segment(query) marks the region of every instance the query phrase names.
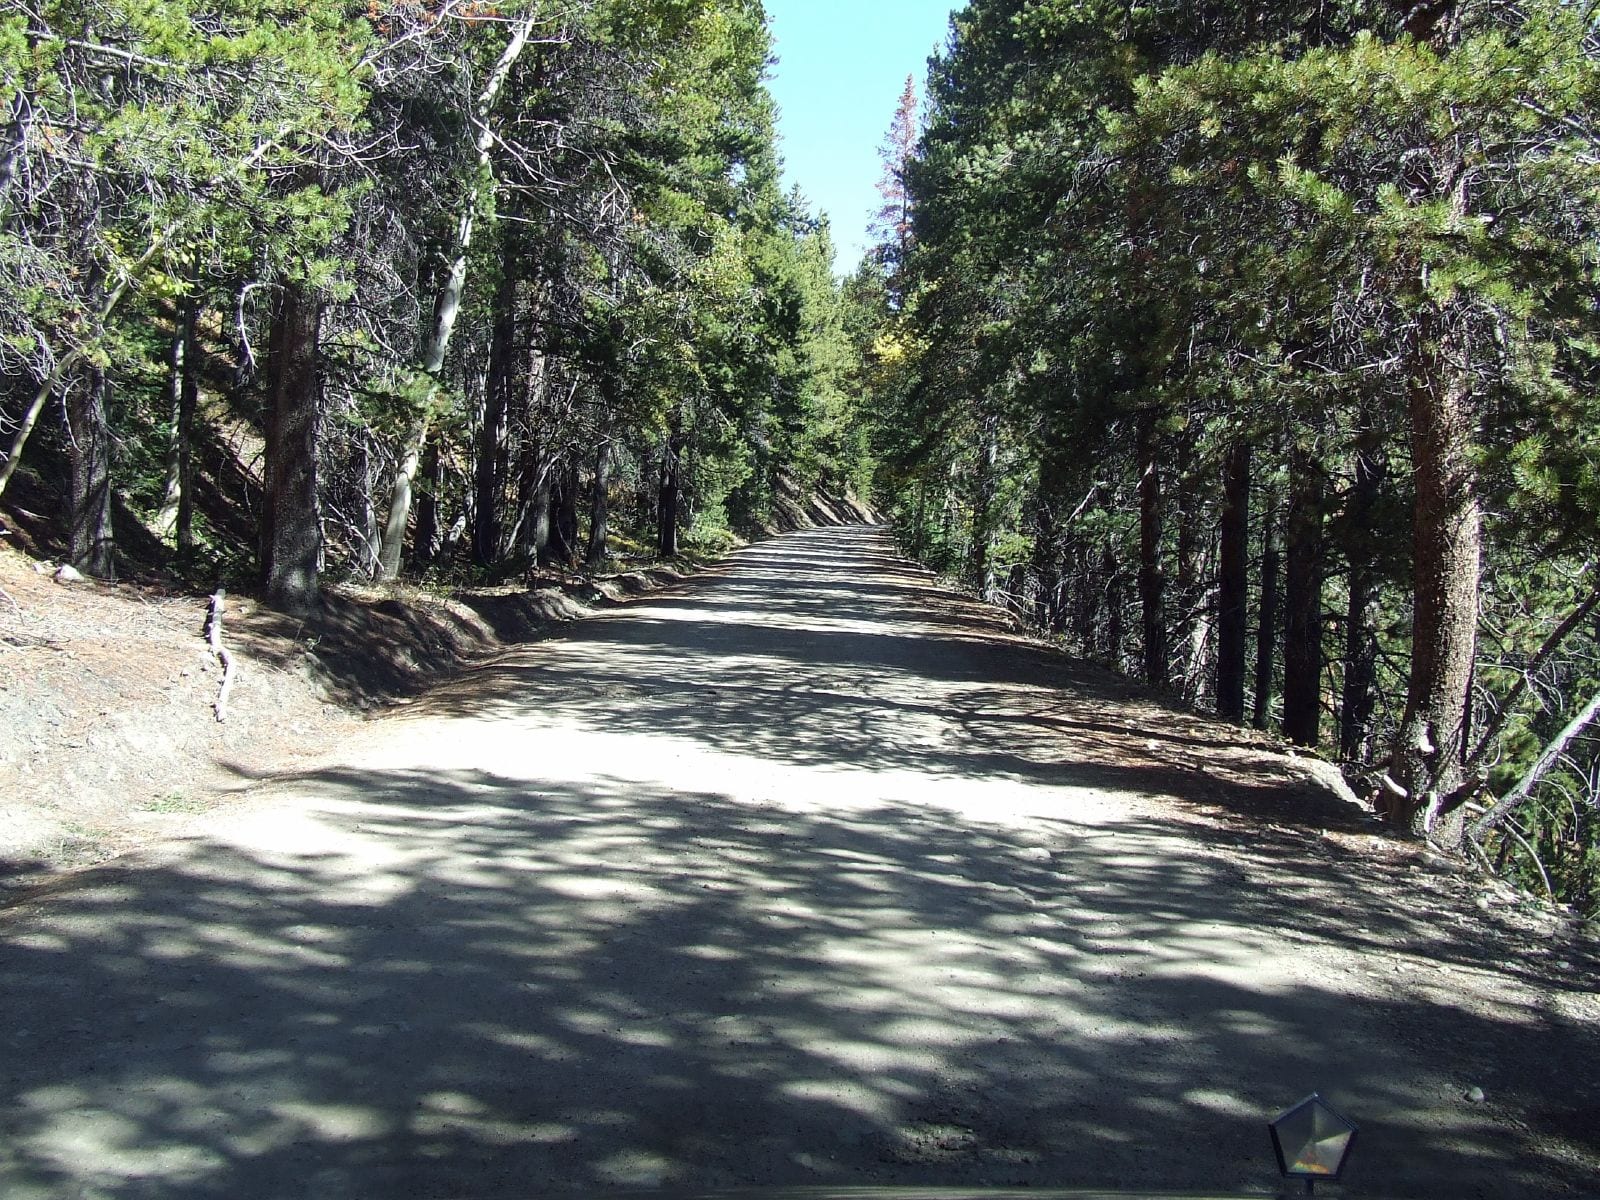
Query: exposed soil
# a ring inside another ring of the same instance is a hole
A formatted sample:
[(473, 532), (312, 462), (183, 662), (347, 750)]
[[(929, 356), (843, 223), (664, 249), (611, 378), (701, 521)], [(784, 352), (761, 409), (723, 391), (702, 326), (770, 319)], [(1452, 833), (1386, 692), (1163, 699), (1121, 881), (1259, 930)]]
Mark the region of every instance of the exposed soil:
[[(190, 819), (185, 836), (70, 876), (0, 913), (0, 1188), (9, 1197), (518, 1196), (554, 1190), (807, 1184), (1076, 1185), (1269, 1192), (1274, 1186), (1261, 1120), (1315, 1087), (1364, 1124), (1350, 1190), (1388, 1196), (1589, 1195), (1600, 1176), (1600, 984), (1592, 933), (1386, 836), (1310, 762), (1232, 728), (1160, 706), (1121, 680), (1042, 647), (898, 559), (877, 530), (810, 531), (751, 548), (663, 594), (567, 625), (547, 642), (503, 651), (380, 719), (322, 726), (337, 743), (315, 758), (232, 767), (233, 802)], [(195, 656), (197, 604), (170, 613), (150, 596), (149, 643)], [(255, 671), (304, 672), (304, 650), (252, 653)], [(196, 667), (187, 719), (203, 727), (212, 680)], [(238, 641), (304, 639), (241, 615)], [(178, 664), (150, 674), (151, 694), (190, 683)], [(27, 605), (59, 585), (13, 578)], [(421, 620), (373, 604), (359, 622)], [(494, 622), (450, 610), (427, 628)], [(400, 677), (431, 651), (391, 654)], [(368, 681), (344, 695), (388, 696)]]
[(53, 561), (36, 561), (0, 544), (0, 905), (65, 871), (98, 863), (188, 829), (193, 819), (235, 799), (254, 779), (292, 769), (357, 731), (367, 716), (406, 704), (468, 666), (508, 647), (548, 636), (551, 630), (602, 605), (650, 592), (684, 577), (680, 566), (656, 565), (590, 579), (545, 573), (529, 586), (474, 589), (446, 598), (411, 589), (329, 588), (321, 613), (306, 619), (288, 618), (243, 595), (226, 598), (222, 628), (235, 672), (222, 722), (214, 712), (223, 674), (205, 636), (210, 597), (159, 583), (58, 582)]

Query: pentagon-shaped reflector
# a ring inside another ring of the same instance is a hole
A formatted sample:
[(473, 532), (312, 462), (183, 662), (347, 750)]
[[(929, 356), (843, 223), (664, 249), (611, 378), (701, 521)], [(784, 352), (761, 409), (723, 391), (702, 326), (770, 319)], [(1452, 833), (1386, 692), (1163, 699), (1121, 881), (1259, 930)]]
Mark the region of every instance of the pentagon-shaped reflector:
[(1269, 1126), (1281, 1173), (1288, 1178), (1337, 1180), (1345, 1165), (1358, 1128), (1314, 1093), (1270, 1122)]

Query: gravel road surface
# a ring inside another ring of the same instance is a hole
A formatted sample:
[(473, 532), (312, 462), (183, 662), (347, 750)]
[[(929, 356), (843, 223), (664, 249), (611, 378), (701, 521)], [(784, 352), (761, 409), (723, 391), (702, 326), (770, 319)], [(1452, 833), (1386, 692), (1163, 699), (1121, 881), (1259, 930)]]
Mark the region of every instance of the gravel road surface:
[(749, 549), (670, 594), (615, 609), (489, 665), (366, 730), (315, 769), (271, 779), (185, 840), (79, 876), (0, 915), (0, 1196), (63, 1197), (507, 1198), (552, 1191), (799, 1183), (1276, 1189), (1262, 1120), (1316, 1088), (1364, 1124), (1351, 1189), (1400, 1196), (1545, 1196), (1600, 1191), (1600, 1023), (1591, 944), (1503, 899), (1483, 910), (1467, 887), (1315, 784), (1305, 764), (1229, 728), (1150, 704), (1122, 682), (1031, 642), (898, 559), (880, 529), (807, 530)]

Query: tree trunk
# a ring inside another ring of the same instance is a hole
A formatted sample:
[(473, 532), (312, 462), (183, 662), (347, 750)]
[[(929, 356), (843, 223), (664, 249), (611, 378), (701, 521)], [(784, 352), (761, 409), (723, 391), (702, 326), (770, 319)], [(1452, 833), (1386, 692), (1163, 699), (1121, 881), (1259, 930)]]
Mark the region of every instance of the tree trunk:
[(28, 125), (33, 108), (27, 89), (18, 89), (13, 96), (9, 120), (4, 136), (4, 152), (0, 156), (0, 228), (7, 228), (11, 225), (9, 209), (11, 193), (28, 136)]
[[(58, 357), (49, 373), (40, 381), (14, 433), (8, 454), (0, 463), (0, 496), (4, 495), (11, 479), (19, 466), (22, 453), (48, 400), (77, 367), (79, 360), (85, 357), (96, 338), (73, 347)], [(102, 304), (98, 313), (98, 328), (103, 331), (106, 323), (142, 273), (155, 259), (165, 244), (165, 235), (159, 232), (150, 242), (141, 257), (123, 270), (121, 279)]]
[(1244, 722), (1248, 627), (1249, 515), (1251, 446), (1242, 436), (1231, 448), (1225, 470), (1220, 535), (1216, 704), (1219, 715), (1230, 721)]
[(381, 534), (378, 528), (376, 507), (373, 502), (375, 479), (370, 442), (367, 436), (360, 436), (356, 460), (359, 465), (361, 507), (357, 532), (361, 540), (359, 566), (362, 575), (369, 580), (376, 576), (378, 558), (381, 550)]
[(551, 471), (553, 458), (543, 439), (547, 417), (546, 411), (550, 385), (550, 363), (545, 351), (536, 343), (530, 342), (525, 376), (519, 381), (522, 390), (518, 517), (511, 540), (514, 557), (535, 564), (543, 555), (549, 541)]
[[(436, 384), (443, 368), (453, 329), (460, 311), (473, 234), (493, 189), (482, 186), (479, 178), (472, 179), (458, 220), (451, 266), (436, 301), (432, 329), (423, 353), (422, 369)], [(409, 521), (413, 484), (431, 427), (431, 409), (437, 389), (436, 385), (424, 401), (422, 414), (415, 423), (403, 447), (400, 462), (392, 487), (380, 558), (380, 579), (398, 576), (406, 529)], [(538, 5), (511, 28), (511, 37), (479, 94), (474, 107), (476, 120), (467, 127), (475, 130), (474, 145), (479, 175), (492, 178), (492, 151), (497, 138), (489, 119), (496, 98), (526, 46), (536, 23), (543, 17), (543, 8)]]
[(1386, 471), (1378, 431), (1370, 431), (1357, 442), (1353, 483), (1347, 505), (1347, 555), (1349, 561), (1343, 680), (1340, 707), (1340, 757), (1347, 762), (1365, 761), (1376, 697), (1377, 637), (1372, 625), (1372, 610), (1376, 595), (1376, 573), (1373, 566), (1374, 524)]
[(1178, 688), (1185, 701), (1196, 701), (1201, 683), (1205, 646), (1209, 636), (1202, 586), (1204, 560), (1208, 552), (1197, 517), (1199, 501), (1192, 477), (1192, 448), (1190, 438), (1184, 437), (1177, 447), (1174, 493), (1176, 529), (1176, 625), (1173, 647), (1178, 658)]
[(1286, 549), (1283, 733), (1296, 744), (1315, 747), (1320, 737), (1323, 656), (1322, 649), (1322, 594), (1324, 579), (1323, 499), (1324, 477), (1312, 451), (1297, 447), (1292, 454)]
[(70, 449), (71, 481), (69, 544), (69, 561), (83, 573), (102, 579), (113, 578), (115, 570), (115, 547), (112, 527), (111, 460), (111, 439), (107, 411), (110, 383), (103, 368), (93, 366), (85, 372), (81, 384), (68, 390), (66, 407), (72, 442)]
[(1031, 571), (1037, 590), (1032, 598), (1032, 619), (1037, 628), (1051, 634), (1060, 634), (1065, 624), (1065, 614), (1061, 601), (1063, 590), (1061, 578), (1067, 552), (1058, 536), (1051, 506), (1044, 498), (1036, 495), (1033, 504), (1033, 545)]
[(952, 548), (955, 544), (956, 516), (955, 489), (947, 485), (942, 488), (941, 507), (936, 549), (936, 564), (942, 571), (955, 565), (956, 560)]
[(1280, 538), (1274, 504), (1269, 497), (1263, 511), (1263, 549), (1260, 568), (1259, 604), (1254, 681), (1252, 723), (1255, 728), (1265, 731), (1270, 726), (1273, 695), (1279, 611), (1279, 586), (1281, 559)]
[(981, 429), (968, 564), (968, 573), (971, 584), (985, 601), (994, 602), (998, 597), (997, 581), (992, 563), (995, 517), (994, 508), (997, 484), (999, 422), (996, 416), (989, 414), (983, 418)]
[(1107, 622), (1105, 650), (1103, 660), (1114, 669), (1120, 671), (1123, 666), (1123, 648), (1126, 637), (1124, 611), (1123, 582), (1114, 546), (1108, 541), (1102, 551), (1101, 570), (1104, 581), (1108, 617)]
[(178, 502), (176, 514), (175, 541), (179, 558), (186, 560), (192, 556), (194, 549), (194, 490), (193, 441), (198, 407), (200, 373), (198, 331), (199, 303), (191, 297), (183, 306), (184, 338), (185, 346), (177, 424), (178, 460)]
[(398, 577), (413, 498), (413, 485), (431, 429), (431, 421), (425, 417), (414, 424), (403, 445), (401, 461), (392, 484), (382, 538), (378, 579), (393, 579)]
[(566, 568), (572, 567), (576, 561), (578, 546), (578, 514), (579, 482), (577, 466), (569, 452), (552, 474), (550, 538), (547, 559)]
[(420, 469), (426, 484), (418, 498), (412, 562), (413, 570), (422, 572), (434, 563), (441, 549), (440, 498), (444, 482), (443, 462), (437, 434), (429, 438)]
[(587, 547), (585, 559), (590, 570), (598, 570), (604, 565), (606, 557), (606, 544), (609, 520), (609, 490), (612, 462), (612, 452), (609, 440), (602, 440), (596, 452)]
[(686, 439), (683, 434), (675, 432), (669, 438), (663, 452), (659, 479), (657, 513), (658, 541), (658, 554), (664, 558), (675, 557), (679, 551), (679, 527), (682, 485), (681, 478), (681, 459)]
[(1451, 849), (1459, 845), (1462, 835), (1459, 788), (1462, 783), (1477, 627), (1482, 534), (1474, 457), (1475, 427), (1469, 376), (1464, 368), (1465, 348), (1440, 342), (1435, 320), (1423, 321), (1417, 371), (1410, 392), (1411, 446), (1416, 498), (1413, 522), (1414, 596), (1411, 667), (1406, 706), (1392, 758), (1392, 776), (1408, 797), (1389, 811), (1390, 819), (1416, 833), (1432, 836)]
[(318, 354), (321, 301), (296, 284), (285, 285), (276, 316), (266, 422), (266, 505), (263, 573), (268, 602), (289, 612), (304, 612), (317, 606), (322, 543), (317, 480), (320, 385)]
[(1102, 596), (1105, 582), (1098, 577), (1093, 564), (1093, 547), (1089, 539), (1074, 535), (1073, 606), (1074, 638), (1081, 652), (1093, 658), (1098, 646)]
[[(1391, 758), (1391, 776), (1405, 796), (1384, 813), (1393, 822), (1451, 849), (1460, 849), (1465, 837), (1466, 774), (1482, 551), (1482, 518), (1475, 461), (1476, 426), (1467, 335), (1427, 299), (1427, 267), (1418, 265), (1420, 314), (1413, 335), (1408, 406), (1415, 503), (1413, 519), (1413, 620), (1407, 702)], [(1465, 224), (1469, 172), (1458, 136), (1408, 160), (1409, 186), (1447, 203), (1446, 233), (1459, 236)], [(1453, 0), (1418, 5), (1408, 16), (1408, 31), (1444, 56), (1458, 33), (1459, 5)]]
[(441, 536), (438, 560), (446, 564), (454, 562), (466, 534), (468, 519), (467, 505), (463, 503), (462, 510)]
[(507, 467), (508, 414), (515, 381), (517, 277), (514, 258), (508, 255), (503, 261), (503, 274), (496, 297), (487, 382), (484, 391), (484, 414), (479, 436), (474, 490), (475, 496), (473, 547), (474, 559), (480, 566), (493, 566), (502, 555), (501, 506)]
[(1200, 605), (1200, 575), (1205, 551), (1195, 515), (1198, 502), (1190, 472), (1195, 460), (1187, 438), (1180, 438), (1175, 448), (1171, 492), (1177, 569), (1166, 605), (1173, 621), (1168, 639), (1168, 649), (1173, 657), (1166, 672), (1181, 696), (1188, 701), (1194, 699), (1195, 674), (1206, 633)]
[(1146, 412), (1138, 418), (1136, 454), (1139, 473), (1140, 537), (1139, 589), (1142, 615), (1144, 678), (1151, 686), (1164, 689), (1168, 683), (1168, 664), (1165, 601), (1166, 582), (1160, 560), (1163, 518), (1162, 484), (1156, 457), (1158, 449), (1154, 413)]
[(542, 558), (550, 541), (551, 473), (552, 465), (535, 445), (524, 445), (519, 492), (519, 514), (513, 541), (513, 551), (516, 559), (536, 565)]
[(186, 354), (189, 323), (184, 316), (191, 302), (186, 300), (181, 304), (176, 329), (168, 344), (166, 392), (166, 406), (170, 422), (170, 429), (164, 465), (163, 497), (153, 521), (155, 532), (163, 539), (175, 537), (183, 489), (182, 459), (186, 442), (182, 425)]
[(916, 488), (915, 512), (911, 546), (912, 556), (919, 561), (925, 560), (927, 552), (927, 482), (925, 477), (919, 476)]

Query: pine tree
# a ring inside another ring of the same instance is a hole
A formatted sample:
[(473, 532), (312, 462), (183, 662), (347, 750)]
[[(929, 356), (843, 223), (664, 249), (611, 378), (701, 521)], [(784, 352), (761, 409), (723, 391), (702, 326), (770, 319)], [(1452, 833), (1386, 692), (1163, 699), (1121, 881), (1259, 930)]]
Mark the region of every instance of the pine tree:
[(1524, 4), (1138, 6), (975, 0), (954, 18), (950, 51), (932, 63), (928, 125), (903, 173), (916, 248), (878, 338), (903, 369), (880, 406), (881, 485), (909, 548), (982, 588), (1005, 576), (1007, 601), (1100, 656), (1242, 718), (1250, 627), (1258, 646), (1256, 717), (1297, 739), (1314, 745), (1338, 725), (1340, 747), (1383, 783), (1392, 820), (1450, 845), (1460, 841), (1462, 808), (1485, 784), (1484, 747), (1469, 746), (1486, 667), (1478, 636), (1480, 592), (1502, 630), (1518, 606), (1543, 604), (1559, 620), (1564, 600), (1500, 599), (1484, 587), (1500, 565), (1593, 547), (1597, 513), (1592, 419), (1595, 267), (1594, 114), (1600, 105), (1600, 67), (1583, 14), (1553, 0)]
[(882, 172), (877, 188), (882, 202), (874, 214), (868, 230), (879, 240), (874, 253), (883, 265), (890, 281), (891, 292), (898, 301), (901, 297), (902, 281), (914, 242), (912, 215), (912, 190), (909, 176), (920, 132), (920, 105), (914, 76), (908, 75), (885, 138), (879, 150)]

